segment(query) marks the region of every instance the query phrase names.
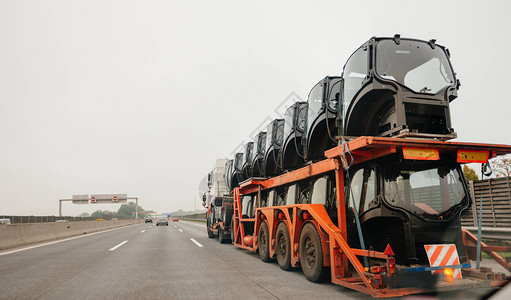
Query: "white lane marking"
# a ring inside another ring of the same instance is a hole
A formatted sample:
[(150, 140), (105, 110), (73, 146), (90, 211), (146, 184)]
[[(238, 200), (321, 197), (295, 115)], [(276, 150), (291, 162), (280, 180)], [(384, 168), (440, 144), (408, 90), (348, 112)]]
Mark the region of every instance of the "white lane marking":
[[(31, 246), (24, 248), (18, 249), (0, 253), (0, 256), (6, 255), (23, 251), (41, 247), (72, 240), (87, 237), (112, 231), (122, 229), (128, 227), (126, 226), (122, 226), (124, 227), (115, 228), (103, 231), (95, 232), (69, 238), (60, 240), (37, 245)], [(127, 226), (131, 226), (133, 225), (129, 225)], [(137, 224), (132, 224), (135, 225)]]
[(139, 233), (143, 233), (147, 230), (143, 230)]
[(204, 246), (195, 240), (196, 239), (190, 238), (191, 241), (195, 243), (198, 247), (202, 247)]
[(177, 229), (181, 232), (183, 232), (183, 230), (181, 229)]
[(129, 241), (127, 240), (124, 241), (117, 245), (109, 249), (109, 251), (113, 251), (120, 247)]

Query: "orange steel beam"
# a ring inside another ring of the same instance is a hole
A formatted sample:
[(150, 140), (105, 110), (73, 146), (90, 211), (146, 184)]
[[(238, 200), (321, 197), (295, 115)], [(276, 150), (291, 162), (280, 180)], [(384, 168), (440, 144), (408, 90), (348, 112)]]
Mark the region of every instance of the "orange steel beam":
[[(379, 137), (368, 137), (362, 136), (348, 142), (349, 150), (353, 152), (359, 149), (366, 150), (373, 148), (396, 147), (400, 148), (413, 146), (414, 147), (435, 148), (442, 152), (454, 151), (458, 149), (471, 150), (486, 150), (491, 152), (491, 157), (507, 154), (511, 153), (511, 146), (507, 145), (497, 144), (469, 143), (465, 142), (448, 142), (436, 140), (416, 139), (391, 138)], [(339, 145), (325, 152), (325, 157), (330, 158), (340, 156), (347, 151), (346, 145)]]
[[(336, 179), (337, 208), (338, 226), (341, 232), (341, 235), (344, 240), (347, 240), (347, 230), (346, 211), (346, 207), (344, 185), (344, 170), (338, 166), (335, 171)], [(341, 277), (348, 277), (349, 271), (346, 254), (342, 253), (340, 254), (341, 264)], [(334, 259), (333, 251), (331, 251), (331, 257)], [(331, 264), (332, 268), (335, 268), (335, 264)]]
[[(483, 251), (488, 251), (505, 252), (509, 252), (511, 251), (511, 247), (509, 246), (482, 246), (481, 249)], [(476, 248), (476, 245), (468, 245), (470, 246), (465, 245), (464, 247), (471, 248)]]
[(277, 187), (283, 185), (301, 180), (310, 177), (328, 172), (333, 170), (339, 165), (335, 159), (325, 159), (327, 160), (320, 161), (282, 175), (272, 178), (266, 180), (260, 183), (265, 189)]
[(385, 253), (370, 250), (354, 249), (352, 249), (355, 254), (356, 255), (360, 256), (375, 257), (373, 258), (387, 259), (388, 257), (388, 255), (383, 254)]
[[(235, 218), (234, 223), (234, 237), (235, 241), (233, 241), (234, 244), (238, 244), (238, 237), (240, 236), (240, 232), (239, 225), (240, 221), (239, 220), (241, 215), (241, 211), (240, 197), (239, 188), (235, 188), (233, 191), (234, 202), (235, 206), (234, 217)], [(239, 244), (243, 244), (242, 237), (239, 243)]]
[(244, 195), (259, 191), (259, 185), (264, 189), (272, 188), (276, 187), (301, 180), (313, 176), (318, 175), (334, 170), (338, 166), (338, 162), (334, 159), (327, 159), (306, 166), (296, 170), (280, 175), (276, 177), (263, 180), (248, 180), (244, 182), (240, 185), (240, 193)]
[[(510, 272), (511, 272), (511, 264), (508, 262), (501, 256), (496, 252), (488, 250), (485, 250), (485, 248), (490, 248), (488, 245), (481, 241), (482, 251), (484, 251), (498, 263)], [(477, 237), (467, 230), (466, 229), (462, 229), (465, 244), (468, 240), (474, 243), (477, 243)], [(466, 245), (469, 246), (471, 245)]]

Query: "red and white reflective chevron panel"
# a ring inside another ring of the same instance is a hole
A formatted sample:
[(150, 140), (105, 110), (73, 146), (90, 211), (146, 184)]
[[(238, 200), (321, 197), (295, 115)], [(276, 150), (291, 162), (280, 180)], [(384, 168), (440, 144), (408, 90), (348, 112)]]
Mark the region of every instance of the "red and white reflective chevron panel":
[[(438, 245), (425, 245), (425, 249), (427, 253), (428, 259), (431, 267), (441, 266), (456, 265), (460, 264), (458, 253), (455, 244), (440, 244)], [(461, 268), (453, 269), (453, 278), (458, 279), (462, 278), (461, 272)], [(436, 274), (440, 274), (443, 270), (434, 270), (433, 273)]]

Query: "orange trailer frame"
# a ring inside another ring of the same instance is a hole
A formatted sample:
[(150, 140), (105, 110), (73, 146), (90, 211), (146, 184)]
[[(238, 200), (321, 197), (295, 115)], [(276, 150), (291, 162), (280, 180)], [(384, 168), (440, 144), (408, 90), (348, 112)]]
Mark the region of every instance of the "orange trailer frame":
[[(373, 137), (359, 137), (329, 150), (325, 152), (326, 159), (270, 179), (249, 179), (233, 190), (234, 201), (233, 232), (235, 246), (254, 252), (258, 250), (257, 234), (262, 221), (267, 223), (269, 241), (269, 257), (275, 256), (275, 234), (277, 226), (280, 222), (285, 222), (290, 236), (291, 266), (299, 267), (299, 240), (301, 230), (306, 223), (312, 223), (320, 236), (323, 253), (323, 266), (330, 267), (331, 279), (333, 283), (377, 297), (391, 297), (423, 292), (427, 290), (411, 287), (407, 288), (391, 289), (383, 283), (382, 272), (371, 272), (364, 268), (358, 257), (368, 257), (386, 260), (387, 272), (393, 273), (390, 264), (395, 264), (392, 254), (352, 248), (347, 242), (346, 205), (344, 197), (344, 175), (343, 160), (346, 165), (346, 152), (350, 152), (353, 159), (351, 163), (356, 164), (402, 151), (406, 147), (429, 149), (436, 149), (440, 154), (453, 153), (458, 150), (479, 151), (488, 151), (489, 158), (511, 153), (511, 146), (507, 145), (467, 143), (395, 138)], [(323, 204), (299, 204), (280, 206), (260, 207), (261, 191), (285, 185), (332, 171), (335, 173), (338, 224), (333, 224)], [(438, 288), (442, 290), (477, 287), (502, 284), (506, 279), (501, 275), (478, 280), (460, 279), (454, 284), (445, 284)], [(254, 219), (243, 217), (241, 211), (241, 195), (258, 193)], [(475, 237), (466, 232), (463, 236), (467, 246), (474, 241)], [(253, 235), (246, 234), (244, 223), (253, 223)], [(477, 271), (464, 269), (464, 274), (478, 273)], [(491, 247), (483, 245), (483, 251), (491, 252)], [(300, 219), (297, 212), (306, 212)], [(355, 272), (351, 273), (350, 264)], [(505, 261), (500, 257), (500, 263)]]

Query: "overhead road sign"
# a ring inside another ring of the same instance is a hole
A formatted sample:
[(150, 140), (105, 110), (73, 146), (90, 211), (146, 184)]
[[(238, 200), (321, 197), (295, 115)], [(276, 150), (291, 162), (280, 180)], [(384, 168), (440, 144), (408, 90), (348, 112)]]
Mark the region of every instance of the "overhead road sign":
[[(66, 199), (59, 199), (59, 216), (62, 216), (62, 202), (71, 201), (75, 204), (88, 204), (90, 201), (90, 204), (103, 204), (122, 203), (126, 203), (130, 200), (135, 200), (135, 218), (138, 218), (138, 197), (128, 197), (127, 194), (93, 194), (91, 195), (73, 195), (72, 198)], [(146, 214), (151, 214), (155, 212), (146, 212)]]
[(73, 204), (88, 204), (89, 202), (89, 195), (74, 195), (73, 194), (72, 199)]
[(91, 195), (91, 200), (93, 197), (97, 200), (94, 202), (90, 201), (93, 203), (99, 203), (103, 204), (108, 203), (127, 203), (127, 194), (95, 194)]

